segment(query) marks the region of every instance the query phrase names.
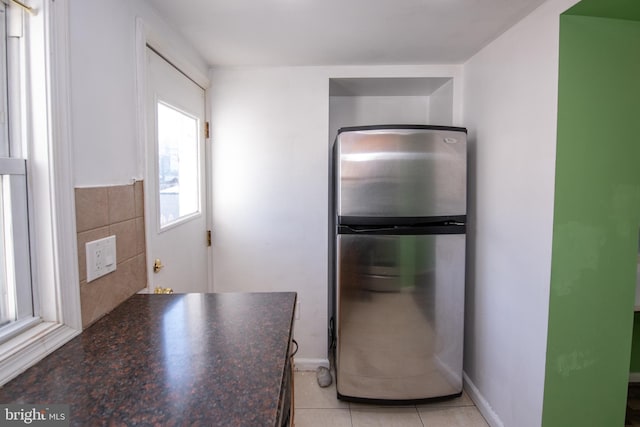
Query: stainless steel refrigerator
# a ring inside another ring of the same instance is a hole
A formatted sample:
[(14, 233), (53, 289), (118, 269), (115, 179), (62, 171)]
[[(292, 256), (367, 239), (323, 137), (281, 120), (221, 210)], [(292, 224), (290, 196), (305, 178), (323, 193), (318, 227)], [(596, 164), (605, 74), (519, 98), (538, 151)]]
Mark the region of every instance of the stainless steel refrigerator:
[(331, 237), (333, 289), (330, 304), (338, 397), (344, 400), (386, 403), (409, 403), (461, 394), (463, 346), (467, 164), (466, 159), (466, 128), (413, 125), (387, 126), (340, 128), (333, 147), (332, 170), (332, 210), (330, 221), (335, 234)]

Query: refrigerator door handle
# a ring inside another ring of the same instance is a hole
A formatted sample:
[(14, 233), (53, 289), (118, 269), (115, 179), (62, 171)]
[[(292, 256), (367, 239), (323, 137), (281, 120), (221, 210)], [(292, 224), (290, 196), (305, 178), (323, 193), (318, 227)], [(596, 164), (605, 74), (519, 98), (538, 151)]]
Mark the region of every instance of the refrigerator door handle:
[(454, 222), (456, 223), (435, 224), (424, 226), (380, 226), (358, 226), (342, 225), (338, 226), (338, 234), (348, 234), (393, 235), (430, 235), (453, 234), (466, 234), (466, 225), (462, 222)]
[(354, 227), (346, 225), (342, 225), (344, 226), (340, 226), (340, 229), (349, 233), (354, 234), (364, 233), (379, 232), (384, 232), (395, 231), (399, 228), (397, 226), (385, 227)]

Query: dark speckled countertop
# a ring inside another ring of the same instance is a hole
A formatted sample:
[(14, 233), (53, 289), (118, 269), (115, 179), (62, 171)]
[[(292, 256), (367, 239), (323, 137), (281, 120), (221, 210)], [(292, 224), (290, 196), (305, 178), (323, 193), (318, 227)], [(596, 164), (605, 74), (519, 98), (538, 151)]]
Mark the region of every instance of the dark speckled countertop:
[(112, 425), (197, 426), (275, 426), (278, 415), (278, 406), (289, 347), (296, 293), (231, 293), (212, 294), (135, 295), (65, 345), (0, 389), (0, 403), (69, 404), (71, 425), (84, 426)]

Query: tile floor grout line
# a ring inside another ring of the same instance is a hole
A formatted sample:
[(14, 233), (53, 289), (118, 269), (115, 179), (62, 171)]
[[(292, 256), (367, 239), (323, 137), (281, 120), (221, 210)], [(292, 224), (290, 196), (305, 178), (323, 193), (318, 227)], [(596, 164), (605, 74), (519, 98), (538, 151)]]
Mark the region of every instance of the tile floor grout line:
[(423, 419), (422, 418), (421, 414), (420, 416), (420, 411), (418, 409), (417, 405), (415, 405), (415, 408), (418, 415), (420, 421), (422, 425), (422, 427), (426, 427)]
[[(301, 417), (298, 423), (299, 427), (310, 427), (314, 426), (333, 427), (337, 426), (348, 427), (359, 426), (364, 420), (380, 416), (394, 418), (394, 412), (402, 412), (406, 415), (397, 414), (403, 419), (411, 424), (397, 424), (425, 427), (429, 426), (431, 421), (448, 419), (451, 426), (463, 427), (459, 420), (455, 421), (452, 417), (457, 417), (455, 413), (463, 413), (465, 419), (472, 423), (476, 422), (476, 418), (484, 420), (482, 425), (487, 426), (486, 421), (479, 412), (476, 406), (463, 395), (462, 399), (452, 400), (451, 404), (441, 404), (435, 401), (433, 405), (424, 404), (420, 405), (406, 405), (402, 411), (402, 407), (392, 410), (390, 414), (382, 415), (386, 406), (365, 405), (359, 406), (355, 404), (337, 399), (335, 388), (327, 390), (318, 388), (315, 378), (311, 372), (306, 373), (296, 373), (296, 380), (300, 379), (300, 385), (296, 384), (296, 395), (300, 394), (301, 399), (296, 398), (296, 403), (305, 407), (298, 406), (295, 408), (301, 410)], [(419, 419), (411, 421), (406, 418), (407, 410), (415, 417), (416, 413)], [(345, 409), (349, 409), (347, 421)], [(335, 419), (336, 424), (328, 420)], [(410, 411), (412, 407), (416, 412)], [(358, 419), (358, 425), (354, 421)], [(337, 414), (336, 410), (342, 412)]]

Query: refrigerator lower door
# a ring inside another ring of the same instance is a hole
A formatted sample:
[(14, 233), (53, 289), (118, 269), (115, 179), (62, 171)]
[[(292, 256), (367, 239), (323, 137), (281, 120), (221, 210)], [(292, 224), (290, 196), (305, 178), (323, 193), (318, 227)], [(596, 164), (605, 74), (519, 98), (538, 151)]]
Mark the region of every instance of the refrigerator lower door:
[(337, 345), (336, 349), (337, 393), (341, 399), (360, 401), (416, 401), (439, 397), (458, 395), (462, 392), (462, 372), (465, 270), (465, 234), (424, 235), (362, 235), (346, 234), (337, 236), (336, 272), (337, 276)]

